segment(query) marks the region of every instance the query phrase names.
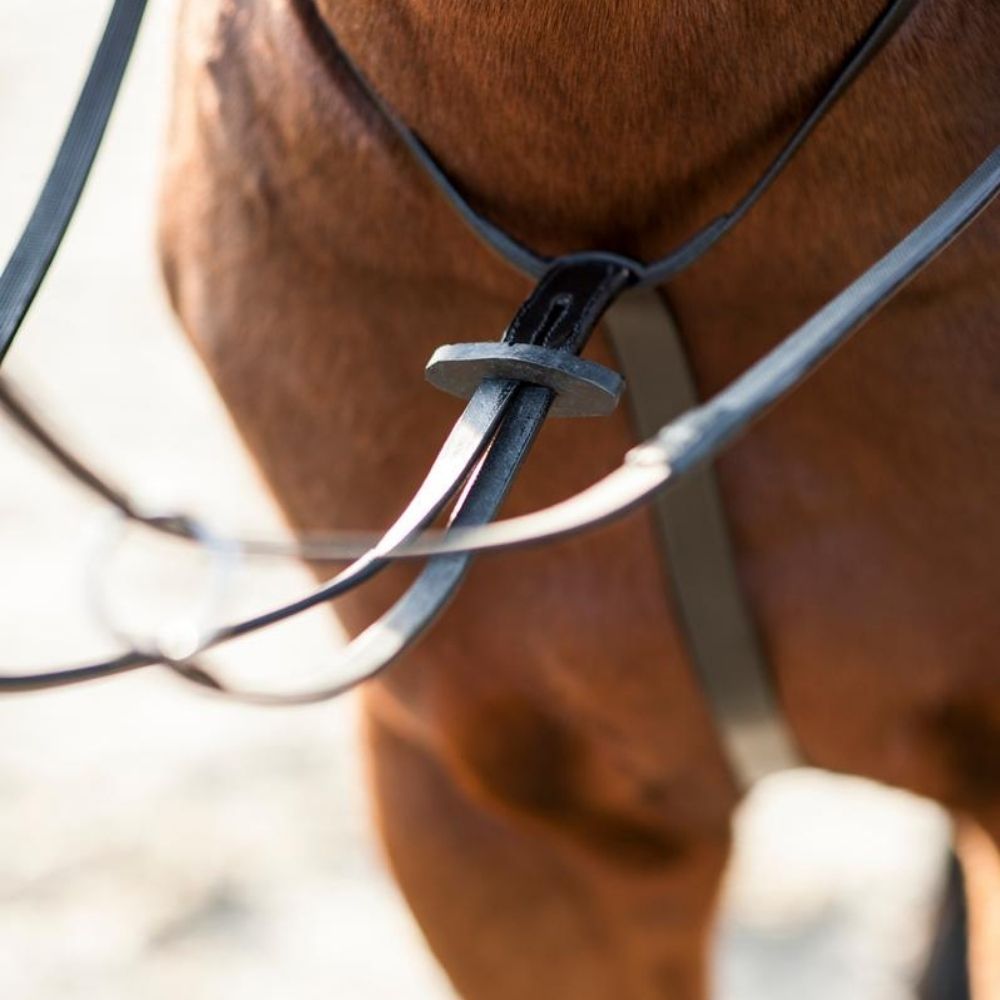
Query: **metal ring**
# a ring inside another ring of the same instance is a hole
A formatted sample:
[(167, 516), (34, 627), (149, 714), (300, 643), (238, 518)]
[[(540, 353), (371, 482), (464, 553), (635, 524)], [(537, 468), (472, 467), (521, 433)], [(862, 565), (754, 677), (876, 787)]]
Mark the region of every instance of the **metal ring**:
[(93, 616), (104, 630), (133, 651), (157, 660), (184, 675), (201, 672), (189, 661), (210, 644), (216, 634), (218, 622), (230, 590), (229, 584), (239, 557), (239, 543), (214, 532), (201, 522), (186, 515), (157, 515), (151, 520), (167, 522), (183, 520), (186, 527), (185, 534), (211, 557), (211, 572), (201, 600), (186, 618), (171, 624), (158, 634), (145, 636), (134, 634), (117, 620), (110, 604), (105, 572), (116, 550), (124, 541), (130, 520), (120, 512), (112, 511), (93, 546), (87, 566), (87, 598)]

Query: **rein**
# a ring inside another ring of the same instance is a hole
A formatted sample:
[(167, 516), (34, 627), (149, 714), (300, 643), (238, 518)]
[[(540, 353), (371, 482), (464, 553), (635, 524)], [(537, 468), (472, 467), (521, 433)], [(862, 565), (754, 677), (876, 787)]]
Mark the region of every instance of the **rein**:
[[(265, 613), (206, 631), (179, 647), (171, 641), (131, 642), (132, 648), (112, 659), (32, 673), (0, 675), (0, 692), (39, 690), (104, 677), (159, 663), (203, 688), (256, 704), (295, 704), (332, 699), (377, 674), (416, 640), (437, 617), (459, 585), (474, 553), (536, 543), (588, 528), (623, 514), (704, 466), (766, 409), (796, 386), (975, 218), (1000, 191), (1000, 146), (939, 208), (873, 267), (716, 397), (687, 411), (629, 453), (621, 467), (587, 490), (549, 509), (499, 522), (493, 520), (542, 423), (551, 412), (606, 412), (622, 388), (615, 374), (576, 357), (606, 310), (620, 296), (638, 295), (635, 289), (661, 283), (695, 262), (739, 222), (771, 185), (832, 106), (899, 29), (918, 0), (892, 0), (840, 69), (827, 91), (758, 180), (731, 211), (707, 224), (680, 246), (653, 263), (601, 251), (588, 251), (551, 259), (535, 253), (475, 211), (418, 136), (399, 120), (341, 49), (310, 0), (293, 0), (310, 30), (348, 70), (383, 118), (471, 229), (509, 263), (540, 280), (498, 343), (444, 347), (432, 357), (427, 376), (436, 384), (469, 400), (417, 492), (397, 521), (379, 538), (351, 533), (305, 538), (290, 546), (261, 539), (234, 539), (209, 533), (191, 516), (149, 514), (65, 445), (9, 383), (0, 385), (0, 405), (65, 471), (127, 519), (199, 543), (221, 559), (231, 553), (354, 561), (334, 578), (303, 597)], [(426, 567), (396, 605), (342, 649), (336, 665), (351, 678), (335, 685), (280, 694), (225, 684), (198, 661), (206, 650), (298, 614), (361, 585), (395, 559), (428, 558)], [(58, 247), (95, 154), (134, 40), (145, 0), (117, 0), (48, 181), (19, 244), (0, 278), (0, 359), (10, 345)], [(426, 530), (453, 500), (445, 532)]]

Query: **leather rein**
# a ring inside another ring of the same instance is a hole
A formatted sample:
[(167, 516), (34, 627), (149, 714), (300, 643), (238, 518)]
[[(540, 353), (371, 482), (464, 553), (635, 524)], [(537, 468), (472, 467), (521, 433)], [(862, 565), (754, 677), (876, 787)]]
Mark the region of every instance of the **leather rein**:
[[(348, 73), (470, 229), (506, 261), (539, 282), (498, 343), (443, 346), (430, 361), (427, 375), (434, 384), (469, 400), (420, 486), (397, 521), (379, 537), (344, 532), (303, 538), (292, 544), (217, 534), (189, 515), (149, 513), (64, 443), (7, 379), (0, 383), (0, 407), (74, 479), (128, 521), (195, 542), (212, 552), (220, 564), (237, 554), (351, 562), (340, 573), (308, 594), (262, 614), (221, 626), (211, 623), (183, 643), (122, 636), (129, 648), (118, 656), (79, 665), (0, 675), (0, 693), (55, 688), (161, 663), (202, 688), (256, 704), (298, 704), (334, 698), (377, 674), (420, 637), (458, 589), (474, 553), (537, 543), (589, 528), (622, 515), (698, 473), (757, 417), (795, 387), (968, 225), (1000, 191), (1000, 146), (928, 218), (858, 279), (714, 398), (689, 408), (630, 452), (616, 471), (569, 500), (523, 517), (494, 519), (543, 422), (550, 414), (602, 414), (612, 409), (623, 387), (618, 374), (577, 357), (605, 312), (622, 296), (622, 308), (700, 259), (752, 209), (841, 96), (899, 29), (919, 0), (892, 0), (847, 58), (822, 97), (753, 186), (734, 207), (657, 261), (644, 262), (610, 252), (584, 251), (550, 259), (523, 245), (473, 208), (421, 139), (401, 121), (349, 58), (309, 0), (292, 0), (313, 36)], [(90, 169), (134, 42), (146, 0), (116, 0), (89, 74), (49, 176), (22, 237), (0, 278), (0, 361), (9, 348), (57, 250)], [(295, 616), (363, 584), (395, 559), (427, 559), (424, 569), (396, 604), (339, 652), (336, 671), (349, 680), (283, 693), (229, 685), (203, 664), (202, 655), (212, 647)], [(451, 504), (446, 530), (428, 528)]]

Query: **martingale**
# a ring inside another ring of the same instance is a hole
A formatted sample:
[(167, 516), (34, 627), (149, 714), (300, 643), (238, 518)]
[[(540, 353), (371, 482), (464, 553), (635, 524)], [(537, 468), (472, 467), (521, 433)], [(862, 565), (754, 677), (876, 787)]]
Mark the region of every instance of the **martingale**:
[[(0, 677), (0, 692), (36, 690), (76, 683), (160, 663), (203, 688), (257, 704), (296, 704), (333, 698), (380, 672), (424, 632), (458, 588), (474, 553), (545, 541), (619, 516), (702, 468), (768, 407), (795, 387), (974, 219), (1000, 191), (1000, 147), (936, 210), (882, 259), (716, 397), (685, 412), (627, 455), (623, 465), (591, 488), (547, 510), (497, 523), (493, 519), (547, 416), (601, 414), (612, 409), (622, 389), (619, 375), (577, 357), (606, 310), (618, 299), (669, 280), (703, 256), (754, 207), (830, 109), (900, 28), (918, 0), (892, 0), (844, 63), (823, 96), (754, 185), (735, 206), (660, 259), (648, 263), (600, 250), (577, 252), (553, 259), (534, 253), (472, 208), (420, 138), (405, 125), (349, 60), (307, 0), (296, 0), (325, 43), (465, 222), (504, 259), (539, 282), (498, 343), (443, 346), (431, 360), (427, 376), (436, 385), (469, 400), (426, 477), (400, 518), (379, 538), (344, 532), (283, 544), (262, 539), (236, 539), (210, 531), (190, 516), (147, 513), (66, 446), (7, 381), (0, 385), (0, 407), (65, 470), (127, 520), (196, 542), (224, 561), (236, 553), (353, 562), (326, 584), (288, 604), (226, 626), (208, 625), (184, 642), (131, 640), (128, 651), (101, 662)], [(226, 685), (197, 660), (206, 650), (298, 614), (364, 583), (394, 559), (429, 558), (426, 567), (395, 605), (339, 652), (337, 665), (350, 679), (319, 688), (281, 694)], [(0, 360), (6, 354), (59, 246), (95, 156), (135, 40), (145, 0), (117, 0), (52, 169), (22, 237), (0, 279)], [(452, 502), (446, 531), (426, 529)]]

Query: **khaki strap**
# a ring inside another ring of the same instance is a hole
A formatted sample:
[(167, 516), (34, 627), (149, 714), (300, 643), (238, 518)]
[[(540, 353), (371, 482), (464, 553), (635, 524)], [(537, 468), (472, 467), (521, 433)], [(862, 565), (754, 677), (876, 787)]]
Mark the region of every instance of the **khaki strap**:
[[(802, 759), (777, 699), (758, 634), (737, 576), (726, 517), (713, 468), (708, 464), (694, 470), (672, 488), (658, 492), (650, 504), (690, 656), (712, 711), (725, 752), (740, 788), (746, 790), (767, 774), (802, 765)], [(642, 441), (700, 401), (675, 321), (664, 299), (654, 290), (637, 290), (618, 300), (605, 319), (627, 386), (627, 395), (637, 437)]]

